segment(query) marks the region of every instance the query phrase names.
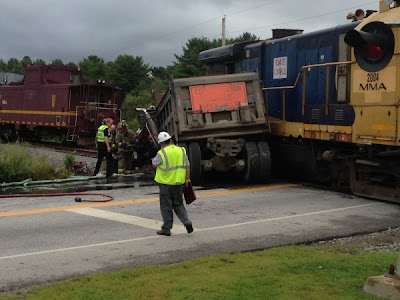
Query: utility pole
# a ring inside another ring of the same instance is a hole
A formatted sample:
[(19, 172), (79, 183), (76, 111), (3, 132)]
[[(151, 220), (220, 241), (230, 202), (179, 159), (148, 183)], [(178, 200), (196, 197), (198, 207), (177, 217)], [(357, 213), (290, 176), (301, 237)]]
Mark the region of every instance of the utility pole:
[(226, 15), (225, 15), (222, 20), (222, 46), (225, 46), (226, 44)]

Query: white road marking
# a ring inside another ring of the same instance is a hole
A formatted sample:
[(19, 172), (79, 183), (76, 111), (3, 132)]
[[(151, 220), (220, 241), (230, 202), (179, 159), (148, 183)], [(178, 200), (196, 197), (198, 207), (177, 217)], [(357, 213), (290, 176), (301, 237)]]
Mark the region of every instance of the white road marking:
[[(383, 205), (389, 205), (386, 203), (382, 203), (372, 203), (366, 204), (333, 209), (314, 212), (307, 213), (303, 214), (286, 216), (268, 219), (259, 220), (236, 224), (225, 225), (216, 227), (201, 229), (196, 229), (195, 227), (195, 232), (199, 232), (206, 231), (242, 226), (249, 225), (257, 223), (270, 222), (301, 217), (322, 214), (347, 210), (360, 208), (365, 207)], [(35, 252), (28, 253), (9, 256), (0, 257), (0, 260), (11, 259), (31, 256), (47, 254), (90, 248), (112, 245), (134, 242), (159, 238), (166, 238), (156, 235), (154, 236), (124, 240), (109, 242), (87, 245), (65, 248)]]
[[(65, 210), (66, 211), (88, 216), (90, 216), (105, 219), (120, 222), (156, 230), (160, 230), (163, 223), (159, 221), (151, 219), (139, 217), (131, 215), (124, 214), (112, 212), (104, 210), (92, 208), (84, 208), (80, 209)], [(182, 234), (187, 232), (184, 226), (174, 224), (173, 229), (171, 230), (173, 234)]]
[(387, 206), (387, 203), (369, 203), (371, 204), (366, 204), (354, 206), (340, 208), (321, 211), (306, 213), (302, 214), (285, 216), (281, 217), (266, 219), (251, 221), (243, 223), (232, 224), (213, 227), (203, 229), (199, 229), (196, 231), (203, 231), (220, 229), (234, 227), (245, 225), (250, 225), (260, 223), (278, 221), (282, 220), (295, 218), (300, 217), (304, 217), (321, 214), (335, 212), (364, 207), (380, 205), (386, 204)]

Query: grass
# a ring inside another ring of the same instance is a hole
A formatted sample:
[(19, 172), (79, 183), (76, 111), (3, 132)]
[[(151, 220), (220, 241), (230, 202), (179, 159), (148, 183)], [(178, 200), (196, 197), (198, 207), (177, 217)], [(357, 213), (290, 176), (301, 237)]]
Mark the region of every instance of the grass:
[(64, 178), (68, 177), (68, 172), (63, 168), (57, 169), (49, 162), (45, 156), (35, 157), (31, 156), (27, 147), (24, 147), (17, 144), (7, 144), (0, 148), (0, 182), (9, 182), (20, 181), (31, 178), (33, 180), (43, 180), (60, 178)]
[(1, 296), (0, 300), (19, 299), (86, 299), (90, 300), (113, 299), (286, 299), (379, 299), (364, 293), (362, 289), (367, 277), (386, 273), (389, 265), (396, 262), (397, 256), (393, 254), (356, 254), (352, 255), (340, 253), (333, 251), (322, 251), (308, 246), (290, 246), (267, 250), (259, 252), (230, 255), (220, 255), (212, 257), (197, 259), (173, 265), (153, 266), (136, 269), (129, 269), (121, 271), (74, 278), (63, 282), (35, 288)]

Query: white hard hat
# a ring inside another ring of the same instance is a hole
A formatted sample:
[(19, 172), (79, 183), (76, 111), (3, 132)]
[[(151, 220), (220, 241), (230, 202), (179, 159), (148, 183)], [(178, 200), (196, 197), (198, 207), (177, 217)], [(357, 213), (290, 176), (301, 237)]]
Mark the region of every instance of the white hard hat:
[(171, 139), (172, 137), (168, 134), (170, 133), (164, 132), (160, 132), (158, 136), (158, 142), (161, 143), (162, 143)]

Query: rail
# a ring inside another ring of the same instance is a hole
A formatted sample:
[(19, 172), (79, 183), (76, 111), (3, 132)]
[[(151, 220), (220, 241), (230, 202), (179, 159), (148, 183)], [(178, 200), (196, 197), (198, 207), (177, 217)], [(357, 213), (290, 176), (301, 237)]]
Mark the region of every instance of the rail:
[(326, 90), (325, 111), (326, 117), (329, 113), (329, 100), (330, 78), (330, 72), (331, 66), (345, 65), (352, 64), (354, 61), (345, 61), (343, 62), (333, 62), (321, 64), (315, 64), (303, 66), (299, 71), (294, 84), (290, 86), (270, 87), (261, 89), (266, 92), (266, 104), (268, 107), (268, 92), (278, 90), (282, 90), (282, 120), (285, 121), (286, 119), (286, 90), (292, 89), (296, 88), (300, 80), (302, 75), (302, 117), (305, 113), (306, 97), (306, 84), (307, 78), (306, 73), (308, 69), (314, 68), (325, 67), (327, 68), (326, 77)]

